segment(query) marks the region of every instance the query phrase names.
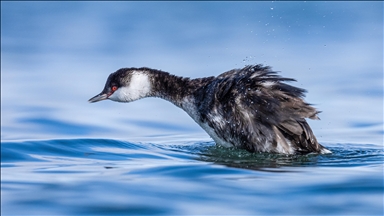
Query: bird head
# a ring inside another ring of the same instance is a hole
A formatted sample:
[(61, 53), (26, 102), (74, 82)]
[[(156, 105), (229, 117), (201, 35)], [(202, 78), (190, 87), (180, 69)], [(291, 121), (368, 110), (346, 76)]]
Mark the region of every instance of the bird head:
[(149, 74), (145, 70), (136, 68), (123, 68), (109, 75), (104, 88), (101, 93), (88, 100), (92, 103), (108, 99), (119, 102), (129, 102), (140, 99), (146, 97), (150, 94), (151, 90), (151, 83), (149, 78)]

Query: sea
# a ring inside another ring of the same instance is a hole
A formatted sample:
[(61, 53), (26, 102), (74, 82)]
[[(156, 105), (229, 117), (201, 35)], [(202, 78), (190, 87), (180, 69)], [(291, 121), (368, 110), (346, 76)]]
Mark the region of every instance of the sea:
[[(330, 2), (326, 1), (274, 2), (23, 2), (1, 1), (1, 215), (384, 215), (383, 89), (383, 2)], [(185, 112), (168, 102), (157, 98), (147, 98), (130, 103), (117, 103), (109, 100), (91, 104), (86, 101), (101, 92), (109, 74), (123, 67), (149, 67), (192, 78), (218, 75), (223, 72), (250, 64), (269, 65), (282, 76), (297, 79), (289, 84), (308, 90), (305, 100), (321, 111), (319, 121), (307, 120), (319, 142), (330, 150), (332, 154), (285, 155), (281, 154), (251, 153), (245, 150), (218, 146)]]

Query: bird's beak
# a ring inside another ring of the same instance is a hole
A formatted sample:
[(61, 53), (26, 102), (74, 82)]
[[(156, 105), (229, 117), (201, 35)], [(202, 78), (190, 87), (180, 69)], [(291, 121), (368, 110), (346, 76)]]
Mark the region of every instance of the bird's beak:
[(88, 102), (92, 103), (107, 99), (108, 99), (108, 94), (104, 93), (101, 93), (97, 95), (88, 100)]

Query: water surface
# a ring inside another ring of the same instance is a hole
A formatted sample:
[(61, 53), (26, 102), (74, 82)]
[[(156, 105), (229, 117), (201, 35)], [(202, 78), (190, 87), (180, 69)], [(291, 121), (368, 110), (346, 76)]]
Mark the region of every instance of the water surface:
[[(275, 2), (23, 2), (1, 1), (1, 215), (148, 215), (152, 214), (173, 215), (199, 214), (204, 215), (383, 215), (383, 2)], [(269, 154), (252, 154), (243, 150), (222, 148), (215, 145), (206, 133), (184, 112), (168, 102), (153, 98), (144, 99), (127, 104), (105, 101), (89, 105), (87, 100), (101, 91), (109, 74), (123, 67), (149, 67), (192, 78), (218, 75), (231, 69), (259, 63), (271, 66), (283, 76), (298, 79), (290, 84), (309, 90), (305, 100), (320, 110), (320, 121), (308, 121), (319, 141), (334, 153), (327, 155), (292, 156)]]
[(98, 139), (66, 139), (62, 140), (46, 140), (15, 142), (2, 142), (2, 214), (28, 214), (251, 214), (383, 214), (383, 149), (377, 145), (332, 144), (327, 145), (334, 154), (295, 156), (260, 154), (253, 154), (246, 151), (218, 147), (212, 142), (191, 142), (176, 144), (133, 143), (125, 141)]

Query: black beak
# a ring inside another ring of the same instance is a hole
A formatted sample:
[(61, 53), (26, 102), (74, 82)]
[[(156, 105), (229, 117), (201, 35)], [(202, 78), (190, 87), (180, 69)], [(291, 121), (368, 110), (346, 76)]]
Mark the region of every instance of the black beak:
[(107, 99), (108, 99), (108, 95), (105, 93), (101, 93), (97, 95), (88, 100), (88, 102), (92, 103)]

